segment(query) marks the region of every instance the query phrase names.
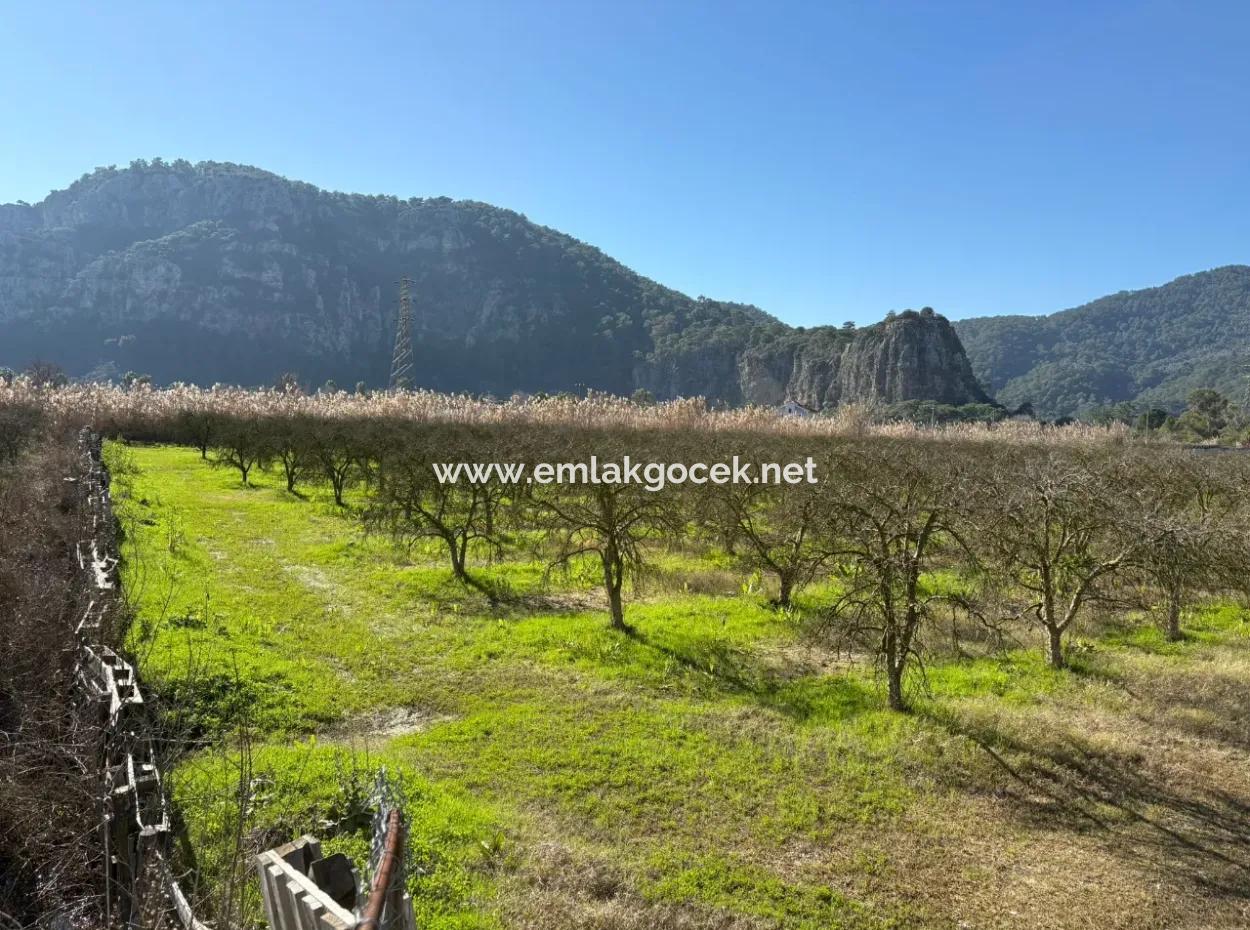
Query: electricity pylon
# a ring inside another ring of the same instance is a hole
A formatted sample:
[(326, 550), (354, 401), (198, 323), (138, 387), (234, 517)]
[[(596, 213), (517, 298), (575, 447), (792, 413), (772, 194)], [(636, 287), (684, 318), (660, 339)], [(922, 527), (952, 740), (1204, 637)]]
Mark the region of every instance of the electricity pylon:
[(411, 376), (413, 365), (412, 342), (412, 305), (410, 293), (410, 279), (405, 275), (400, 281), (400, 297), (394, 348), (389, 384), (390, 390), (407, 390), (411, 385)]

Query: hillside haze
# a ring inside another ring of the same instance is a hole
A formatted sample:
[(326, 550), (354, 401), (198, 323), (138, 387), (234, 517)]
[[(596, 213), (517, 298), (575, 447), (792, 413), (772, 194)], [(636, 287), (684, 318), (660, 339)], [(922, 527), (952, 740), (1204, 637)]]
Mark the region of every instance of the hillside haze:
[(1097, 406), (1126, 401), (1178, 409), (1190, 391), (1199, 388), (1215, 388), (1238, 401), (1246, 395), (1250, 356), (1250, 265), (1233, 265), (1184, 276), (1162, 286), (1110, 295), (1078, 307), (1047, 316), (1001, 316), (963, 320), (954, 324), (979, 379), (1008, 407), (1029, 400), (1041, 416), (1078, 415)]
[(129, 370), (151, 374), (159, 382), (264, 384), (291, 370), (310, 382), (386, 384), (400, 277), (412, 278), (414, 299), (414, 385), (444, 390), (489, 393), (599, 389), (620, 394), (644, 387), (659, 397), (702, 395), (729, 403), (776, 403), (788, 396), (817, 409), (852, 401), (886, 404), (918, 399), (961, 404), (987, 401), (950, 324), (938, 314), (907, 312), (867, 328), (792, 328), (752, 306), (690, 297), (634, 273), (597, 249), (500, 207), (477, 202), (332, 193), (244, 165), (155, 161), (97, 170), (39, 203), (0, 205), (0, 363), (17, 367), (37, 358), (59, 363), (75, 375), (118, 375)]

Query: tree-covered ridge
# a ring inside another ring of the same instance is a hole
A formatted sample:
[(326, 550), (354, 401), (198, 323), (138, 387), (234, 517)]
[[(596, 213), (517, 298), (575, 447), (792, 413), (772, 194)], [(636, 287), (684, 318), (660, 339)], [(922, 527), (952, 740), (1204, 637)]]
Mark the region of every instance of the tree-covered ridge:
[(1127, 401), (1179, 410), (1190, 391), (1208, 387), (1239, 398), (1246, 390), (1246, 366), (1250, 361), (1250, 266), (1234, 265), (1182, 277), (1163, 286), (1107, 296), (1086, 305), (1044, 317), (1004, 316), (965, 320), (955, 324), (978, 378), (1008, 407), (1030, 401), (1041, 416), (1084, 414), (1101, 406)]
[(934, 318), (924, 327), (939, 350), (933, 371), (919, 378), (889, 368), (925, 357), (916, 327), (899, 326), (904, 351), (865, 342), (870, 357), (858, 369), (880, 371), (873, 383), (837, 384), (855, 328), (792, 328), (750, 305), (687, 296), (635, 273), (590, 244), (532, 222), (522, 214), (474, 201), (336, 193), (243, 165), (155, 161), (97, 170), (39, 203), (0, 206), (0, 363), (18, 369), (39, 358), (57, 363), (74, 376), (149, 372), (156, 382), (271, 384), (283, 372), (297, 371), (306, 382), (381, 385), (388, 379), (398, 280), (409, 276), (414, 297), (414, 364), (418, 387), (498, 394), (594, 389), (626, 394), (642, 388), (660, 397), (701, 395), (727, 403), (774, 403), (793, 393), (813, 407), (853, 400), (972, 402), (982, 399), (961, 354)]
[[(651, 351), (651, 324), (680, 329), (699, 312), (691, 299), (635, 274), (590, 245), (536, 224), (520, 214), (478, 202), (333, 193), (242, 165), (155, 161), (98, 170), (34, 206), (13, 205), (0, 215), (0, 262), (39, 281), (38, 266), (60, 264), (67, 274), (50, 293), (19, 292), (0, 302), (0, 320), (80, 314), (90, 322), (127, 326), (135, 300), (153, 318), (177, 317), (217, 330), (228, 315), (264, 339), (283, 344), (272, 364), (347, 381), (384, 379), (392, 327), (395, 281), (405, 273), (414, 278), (421, 366), (429, 386), (484, 390), (570, 388), (582, 383), (622, 390), (630, 386), (636, 354)], [(222, 371), (219, 357), (197, 366), (192, 346), (178, 347), (165, 366), (142, 365), (143, 334), (137, 334), (127, 358), (114, 360), (117, 368), (154, 368), (158, 379), (266, 381), (273, 377), (248, 358)], [(95, 346), (66, 346), (70, 369), (89, 367), (108, 355)], [(542, 342), (542, 357), (517, 358), (517, 341)], [(472, 380), (456, 379), (468, 361), (476, 361)]]

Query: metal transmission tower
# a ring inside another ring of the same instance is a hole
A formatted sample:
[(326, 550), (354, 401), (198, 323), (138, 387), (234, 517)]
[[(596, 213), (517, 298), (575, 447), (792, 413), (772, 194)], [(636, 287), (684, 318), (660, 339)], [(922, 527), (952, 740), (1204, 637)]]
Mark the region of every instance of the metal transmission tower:
[(394, 349), (389, 384), (390, 390), (405, 390), (411, 386), (411, 377), (413, 366), (412, 341), (412, 304), (410, 292), (410, 279), (405, 275), (400, 281), (400, 297)]

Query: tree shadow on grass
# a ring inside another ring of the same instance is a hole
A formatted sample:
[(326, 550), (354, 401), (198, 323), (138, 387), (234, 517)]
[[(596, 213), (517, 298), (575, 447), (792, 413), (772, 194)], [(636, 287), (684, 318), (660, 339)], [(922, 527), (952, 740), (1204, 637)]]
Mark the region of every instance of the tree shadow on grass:
[[(1137, 866), (1148, 865), (1161, 882), (1193, 888), (1197, 886), (1218, 897), (1250, 901), (1250, 798), (1168, 772), (1162, 764), (1152, 766), (1142, 754), (1099, 749), (1073, 733), (1016, 733), (996, 721), (964, 717), (943, 708), (925, 707), (919, 715), (951, 733), (974, 742), (991, 760), (1005, 778), (996, 792), (1014, 802), (1016, 813), (1032, 827), (1098, 836), (1115, 855)], [(964, 790), (985, 792), (986, 784), (968, 782)]]
[(1106, 665), (1083, 656), (1069, 657), (1065, 672), (1071, 675), (1092, 682), (1100, 683), (1121, 691), (1130, 698), (1139, 700), (1140, 696), (1135, 689), (1135, 682), (1121, 671), (1106, 666)]
[(570, 592), (538, 592), (513, 592), (499, 600), (496, 612), (500, 615), (518, 619), (523, 619), (532, 615), (564, 615), (597, 612), (604, 612), (605, 608), (602, 598), (591, 592), (574, 591)]
[(1250, 681), (1245, 677), (1208, 668), (1191, 671), (1171, 669), (1165, 673), (1143, 672), (1133, 673), (1087, 662), (1074, 662), (1070, 670), (1077, 675), (1116, 687), (1133, 699), (1137, 718), (1147, 727), (1162, 732), (1181, 729), (1192, 737), (1218, 741), (1233, 749), (1250, 752)]
[(755, 651), (744, 649), (714, 638), (693, 639), (680, 643), (665, 642), (632, 628), (625, 635), (641, 646), (667, 658), (708, 691), (746, 699), (760, 707), (780, 713), (796, 722), (830, 722), (881, 709), (883, 700), (877, 690), (849, 675), (812, 675), (805, 669), (788, 669), (767, 661)]
[(404, 592), (402, 596), (406, 602), (426, 606), (436, 614), (454, 616), (463, 614), (502, 617), (530, 613), (526, 595), (518, 595), (505, 583), (474, 573), (467, 582), (457, 577), (453, 571), (441, 563), (433, 561), (409, 562), (395, 566), (399, 576), (398, 587)]
[(1146, 711), (1142, 714), (1153, 725), (1168, 729), (1182, 728), (1195, 737), (1218, 741), (1234, 749), (1250, 752), (1250, 685), (1244, 677), (1206, 669), (1199, 672), (1189, 672), (1158, 677), (1139, 688)]

